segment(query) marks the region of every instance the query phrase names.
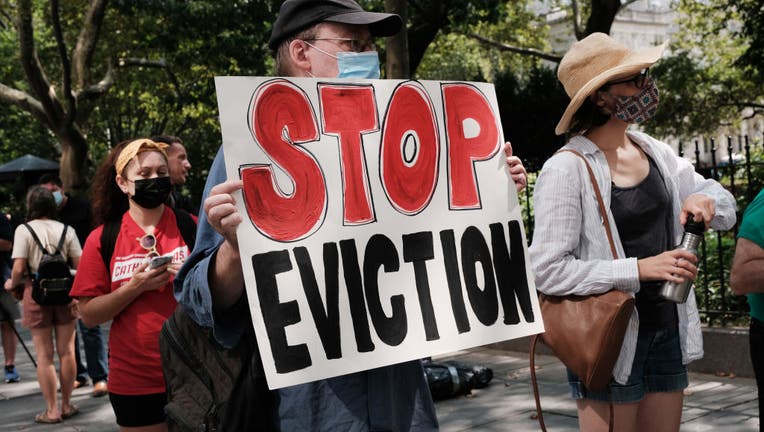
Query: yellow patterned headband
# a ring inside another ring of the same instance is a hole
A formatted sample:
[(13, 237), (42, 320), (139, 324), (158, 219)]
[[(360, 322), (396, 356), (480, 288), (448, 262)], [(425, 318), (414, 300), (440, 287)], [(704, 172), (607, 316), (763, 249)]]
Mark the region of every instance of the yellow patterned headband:
[(164, 143), (158, 143), (148, 139), (137, 139), (127, 144), (121, 152), (117, 159), (115, 166), (117, 174), (122, 174), (122, 172), (128, 163), (137, 155), (145, 151), (157, 151), (163, 154), (167, 160), (167, 154), (165, 149), (170, 146)]

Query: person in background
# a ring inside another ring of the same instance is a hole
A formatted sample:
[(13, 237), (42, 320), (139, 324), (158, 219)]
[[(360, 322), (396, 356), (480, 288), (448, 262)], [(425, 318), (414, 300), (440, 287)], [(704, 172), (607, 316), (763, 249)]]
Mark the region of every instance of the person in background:
[[(4, 289), (0, 291), (0, 338), (2, 341), (2, 345), (4, 357), (4, 375), (6, 383), (15, 383), (20, 381), (20, 376), (17, 371), (15, 365), (15, 360), (17, 345), (16, 335), (14, 330), (15, 320), (20, 319), (20, 313), (18, 303), (11, 292)], [(0, 215), (0, 275), (3, 285), (7, 279), (11, 278), (11, 269), (12, 265), (11, 256), (13, 233), (9, 219), (4, 215)]]
[(763, 407), (762, 391), (764, 387), (764, 189), (762, 189), (755, 198), (747, 207), (738, 230), (736, 247), (730, 274), (730, 286), (733, 292), (738, 295), (747, 295), (750, 311), (751, 320), (749, 334), (750, 353), (758, 390), (759, 415), (764, 412)]
[(181, 190), (187, 180), (188, 173), (191, 167), (185, 146), (180, 138), (176, 136), (166, 135), (159, 135), (151, 138), (152, 141), (159, 142), (167, 144), (168, 165), (170, 172), (170, 177), (172, 188), (168, 204), (174, 208), (179, 208), (195, 215), (199, 209), (192, 206), (190, 198), (181, 194)]
[[(22, 320), (22, 325), (30, 329), (37, 358), (37, 377), (47, 408), (35, 417), (37, 423), (58, 423), (79, 413), (79, 409), (70, 401), (75, 379), (76, 368), (73, 349), (74, 345), (75, 324), (77, 304), (73, 299), (69, 304), (46, 306), (39, 305), (32, 297), (32, 282), (29, 276), (37, 271), (42, 254), (28, 227), (20, 224), (16, 229), (14, 236), (12, 257), (14, 261), (11, 278), (6, 281), (5, 290), (12, 290), (24, 285)], [(43, 187), (33, 186), (26, 196), (27, 223), (50, 253), (56, 248), (65, 229), (65, 225), (56, 220), (56, 206), (52, 193)], [(63, 246), (60, 252), (69, 263), (71, 268), (76, 269), (80, 261), (81, 247), (73, 229), (66, 229)], [(58, 354), (60, 382), (56, 381), (56, 367), (54, 361), (54, 352)], [(61, 404), (59, 408), (57, 399), (57, 383), (61, 387)]]
[(614, 424), (617, 431), (678, 431), (681, 419), (684, 390), (688, 384), (686, 364), (703, 356), (701, 328), (694, 292), (683, 305), (661, 299), (658, 294), (663, 281), (679, 283), (697, 274), (697, 257), (687, 251), (673, 249), (680, 240), (685, 222), (691, 218), (715, 229), (729, 229), (735, 224), (735, 200), (718, 182), (702, 178), (687, 159), (678, 157), (669, 146), (644, 133), (629, 130), (630, 125), (647, 121), (658, 107), (658, 89), (647, 69), (661, 57), (664, 45), (634, 52), (604, 33), (594, 33), (573, 44), (560, 63), (558, 76), (571, 100), (556, 128), (556, 134), (568, 134), (564, 148), (579, 151), (591, 166), (603, 199), (619, 258), (613, 258), (589, 175), (582, 160), (570, 152), (558, 152), (545, 162), (536, 184), (534, 194), (535, 229), (533, 241), (529, 249), (537, 290), (548, 295), (592, 295), (616, 289), (636, 296), (636, 307), (631, 317), (608, 390), (590, 391), (570, 370), (568, 376), (572, 394), (577, 403), (580, 430), (586, 431), (606, 431), (609, 424), (609, 399), (614, 402)]
[[(79, 332), (82, 336), (85, 353), (86, 366), (82, 361), (80, 350), (79, 336), (75, 331), (75, 342), (74, 349), (77, 368), (77, 376), (74, 389), (87, 385), (90, 378), (93, 384), (92, 397), (98, 397), (105, 396), (108, 392), (107, 382), (108, 376), (108, 362), (106, 346), (101, 327), (97, 325), (93, 327), (88, 327), (83, 324), (82, 319), (78, 319)], [(73, 228), (82, 246), (85, 242), (92, 229), (92, 213), (90, 203), (83, 199), (72, 196), (64, 190), (61, 179), (56, 174), (44, 174), (38, 181), (39, 185), (51, 191), (54, 197), (57, 207), (57, 219)]]
[[(109, 337), (109, 398), (121, 431), (159, 432), (166, 431), (164, 408), (167, 399), (159, 351), (159, 333), (164, 322), (173, 312), (177, 304), (172, 294), (172, 280), (189, 251), (178, 227), (174, 210), (165, 204), (171, 191), (166, 145), (146, 139), (137, 139), (117, 145), (99, 166), (95, 178), (92, 198), (95, 220), (99, 225), (89, 235), (84, 247), (81, 267), (76, 276), (71, 295), (79, 300), (82, 319), (86, 325), (91, 326), (112, 320)], [(111, 257), (107, 264), (102, 253), (104, 229), (117, 224)], [(149, 268), (150, 259), (163, 255), (172, 255), (172, 262)]]

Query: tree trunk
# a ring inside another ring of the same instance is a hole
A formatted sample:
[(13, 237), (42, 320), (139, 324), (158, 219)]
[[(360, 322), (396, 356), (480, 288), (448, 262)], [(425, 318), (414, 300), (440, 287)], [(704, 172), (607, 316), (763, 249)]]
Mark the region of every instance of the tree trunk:
[(61, 146), (60, 174), (64, 189), (70, 191), (85, 192), (88, 186), (87, 181), (87, 158), (88, 148), (86, 140), (82, 133), (74, 126), (68, 125), (61, 134), (57, 134), (58, 140)]
[(609, 34), (615, 17), (622, 5), (620, 0), (592, 0), (591, 7), (591, 13), (587, 22), (585, 30), (582, 38), (587, 36), (593, 33), (598, 32)]
[(386, 51), (386, 77), (392, 79), (406, 79), (410, 78), (409, 56), (408, 51), (407, 16), (407, 4), (406, 0), (385, 0), (385, 8), (386, 12), (400, 15), (403, 21), (403, 27), (401, 31), (387, 40)]

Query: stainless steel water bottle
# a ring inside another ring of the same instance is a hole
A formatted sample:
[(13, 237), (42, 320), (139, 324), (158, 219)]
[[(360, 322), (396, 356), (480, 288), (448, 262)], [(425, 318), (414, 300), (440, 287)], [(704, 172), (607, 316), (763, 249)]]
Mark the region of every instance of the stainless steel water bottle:
[[(691, 215), (688, 220), (684, 225), (685, 231), (680, 244), (675, 248), (687, 250), (697, 256), (698, 252), (697, 248), (703, 236), (705, 230), (705, 226), (704, 222), (696, 222)], [(687, 279), (680, 283), (676, 283), (667, 281), (663, 284), (659, 293), (662, 298), (678, 303), (685, 303), (688, 297), (693, 284), (693, 279)]]

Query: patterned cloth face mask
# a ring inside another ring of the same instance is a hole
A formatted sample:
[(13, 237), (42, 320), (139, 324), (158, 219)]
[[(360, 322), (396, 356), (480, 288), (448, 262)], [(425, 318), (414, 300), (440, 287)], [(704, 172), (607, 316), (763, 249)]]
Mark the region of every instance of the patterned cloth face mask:
[(641, 91), (637, 94), (632, 96), (623, 96), (619, 97), (616, 103), (614, 115), (621, 120), (628, 123), (640, 124), (654, 116), (657, 110), (659, 101), (659, 92), (657, 87), (652, 78), (647, 76)]

